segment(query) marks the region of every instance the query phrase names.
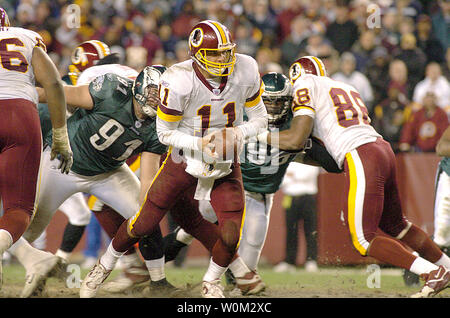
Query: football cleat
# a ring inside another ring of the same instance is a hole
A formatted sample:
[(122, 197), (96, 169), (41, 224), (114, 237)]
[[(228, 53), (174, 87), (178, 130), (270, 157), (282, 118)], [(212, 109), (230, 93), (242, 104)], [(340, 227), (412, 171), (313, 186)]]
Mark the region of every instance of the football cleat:
[(441, 265), (438, 269), (434, 270), (427, 274), (422, 274), (421, 277), (425, 279), (425, 283), (420, 292), (417, 293), (411, 296), (413, 298), (421, 298), (432, 297), (434, 296), (446, 288), (450, 287), (450, 270)]
[(67, 270), (67, 264), (65, 260), (60, 257), (53, 255), (49, 253), (50, 256), (34, 264), (29, 271), (27, 271), (25, 284), (20, 297), (22, 298), (37, 297), (42, 296), (44, 291), (47, 279), (51, 277), (56, 277), (61, 279), (65, 279), (68, 275)]
[(111, 273), (111, 270), (107, 270), (100, 262), (99, 259), (96, 264), (87, 275), (83, 281), (81, 285), (80, 292), (80, 298), (93, 298), (96, 294), (101, 285)]
[(150, 280), (150, 276), (147, 267), (143, 264), (139, 266), (133, 266), (123, 269), (121, 273), (113, 280), (105, 284), (101, 289), (113, 293), (120, 293), (136, 289), (140, 287), (145, 288), (141, 284)]
[(221, 284), (221, 279), (216, 279), (218, 280), (210, 281), (212, 282), (204, 281), (202, 283), (202, 289), (201, 294), (203, 298), (225, 298), (224, 293), (224, 288)]
[(241, 290), (242, 295), (256, 295), (264, 291), (266, 287), (260, 276), (258, 275), (256, 271), (251, 271), (247, 273), (242, 277), (236, 277), (236, 283), (237, 287)]
[(174, 297), (180, 290), (174, 286), (169, 282), (168, 282), (166, 278), (156, 281), (151, 281), (148, 288), (148, 293), (150, 297), (163, 298), (170, 297)]

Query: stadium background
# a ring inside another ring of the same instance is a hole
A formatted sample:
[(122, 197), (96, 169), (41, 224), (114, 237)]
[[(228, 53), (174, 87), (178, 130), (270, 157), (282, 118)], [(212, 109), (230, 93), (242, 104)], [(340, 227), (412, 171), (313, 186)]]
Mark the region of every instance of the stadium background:
[[(357, 79), (358, 84), (367, 83), (358, 89), (371, 92), (364, 98), (370, 112), (373, 126), (390, 142), (397, 153), (400, 189), (407, 216), (431, 235), (433, 230), (433, 197), (435, 172), (439, 158), (433, 152), (425, 153), (415, 147), (408, 153), (400, 153), (398, 145), (402, 127), (414, 112), (422, 107), (420, 101), (414, 99), (415, 88), (426, 76), (426, 65), (435, 62), (439, 64), (444, 78), (449, 79), (450, 53), (448, 46), (449, 39), (450, 7), (449, 1), (403, 0), (356, 1), (322, 0), (311, 1), (299, 0), (171, 0), (120, 0), (74, 1), (0, 0), (0, 6), (6, 9), (13, 25), (31, 29), (43, 35), (49, 54), (59, 69), (61, 76), (67, 74), (71, 52), (80, 42), (96, 38), (108, 44), (112, 51), (120, 54), (122, 63), (139, 70), (146, 65), (163, 64), (167, 66), (189, 58), (187, 40), (191, 27), (203, 19), (215, 19), (226, 25), (232, 33), (239, 52), (251, 55), (257, 60), (261, 74), (271, 71), (287, 73), (288, 66), (300, 55), (314, 55), (322, 58), (331, 76), (343, 75), (349, 81)], [(361, 257), (354, 251), (340, 218), (340, 193), (334, 190), (340, 188), (343, 176), (321, 173), (319, 180), (318, 233), (319, 263), (350, 264), (374, 261)], [(284, 253), (284, 215), (281, 204), (282, 193), (276, 194), (268, 236), (262, 257), (273, 265), (282, 260)], [(58, 212), (47, 230), (47, 249), (53, 252), (57, 250), (67, 218)], [(208, 254), (196, 241), (188, 251), (188, 257), (202, 257)], [(437, 99), (443, 108), (450, 107), (448, 81), (446, 90), (440, 91)], [(303, 263), (305, 256), (305, 248), (303, 239), (298, 255), (298, 264)], [(343, 66), (349, 60), (355, 62), (355, 69), (348, 71)], [(393, 61), (402, 61), (402, 73), (393, 68)], [(163, 232), (168, 227), (164, 219)], [(77, 250), (83, 248), (84, 238)], [(394, 103), (395, 111), (390, 111)]]

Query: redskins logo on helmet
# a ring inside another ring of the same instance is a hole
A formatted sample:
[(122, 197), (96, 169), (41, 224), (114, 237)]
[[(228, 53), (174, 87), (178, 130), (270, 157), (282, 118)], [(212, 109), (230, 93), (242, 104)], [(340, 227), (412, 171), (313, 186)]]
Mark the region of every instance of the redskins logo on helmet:
[(82, 43), (73, 50), (71, 58), (72, 63), (69, 67), (69, 76), (73, 84), (75, 85), (77, 81), (78, 75), (86, 69), (95, 65), (96, 61), (102, 59), (110, 54), (110, 50), (107, 44), (97, 40), (90, 40)]
[(293, 83), (301, 76), (308, 74), (319, 76), (327, 76), (327, 72), (323, 63), (319, 58), (312, 56), (304, 56), (295, 61), (291, 66), (289, 70), (289, 75), (291, 83)]
[(6, 12), (3, 8), (0, 8), (0, 27), (10, 27), (10, 22), (8, 16)]
[[(213, 76), (229, 76), (233, 71), (236, 60), (235, 53), (235, 43), (232, 42), (231, 34), (225, 26), (218, 22), (210, 20), (205, 20), (194, 26), (190, 34), (189, 38), (190, 56), (199, 66)], [(221, 56), (221, 60), (217, 61), (210, 58), (214, 56)]]

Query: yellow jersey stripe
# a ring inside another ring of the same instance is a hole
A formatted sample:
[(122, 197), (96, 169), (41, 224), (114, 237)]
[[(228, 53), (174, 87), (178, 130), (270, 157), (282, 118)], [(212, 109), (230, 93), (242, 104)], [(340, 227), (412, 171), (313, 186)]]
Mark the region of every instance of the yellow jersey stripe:
[(176, 122), (181, 120), (182, 119), (182, 115), (172, 115), (164, 113), (160, 108), (161, 107), (158, 107), (157, 112), (157, 117), (165, 121), (170, 122)]
[(304, 105), (295, 105), (293, 108), (293, 110), (294, 112), (300, 109), (306, 109), (313, 110), (315, 113), (315, 109), (313, 107)]
[(141, 156), (139, 155), (135, 161), (129, 166), (132, 171), (135, 172), (139, 169), (140, 165), (140, 160)]
[(355, 163), (350, 153), (346, 153), (346, 159), (348, 164), (348, 168), (350, 175), (350, 185), (348, 197), (348, 221), (351, 237), (354, 247), (358, 250), (361, 255), (365, 255), (367, 251), (359, 242), (357, 236), (355, 218), (356, 212), (355, 201), (356, 203), (357, 183), (357, 179)]

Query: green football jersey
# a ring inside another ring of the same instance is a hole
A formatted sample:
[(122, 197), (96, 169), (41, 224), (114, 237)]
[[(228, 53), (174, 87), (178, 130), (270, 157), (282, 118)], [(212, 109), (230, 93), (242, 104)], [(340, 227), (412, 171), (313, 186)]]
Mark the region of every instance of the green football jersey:
[[(261, 144), (255, 138), (245, 145), (242, 155), (246, 157), (241, 159), (241, 170), (243, 179), (244, 189), (252, 192), (269, 194), (270, 193), (274, 193), (278, 190), (283, 179), (287, 168), (290, 162), (295, 158), (297, 154), (279, 150), (279, 149)], [(284, 130), (289, 128), (292, 117), (291, 115), (286, 122), (279, 130)]]
[(450, 175), (450, 157), (445, 157), (440, 161), (439, 166), (439, 168), (447, 173), (447, 175)]
[[(130, 156), (143, 152), (149, 152), (161, 154), (167, 150), (166, 146), (160, 143), (156, 131), (156, 121), (152, 117), (142, 121), (136, 118), (133, 107), (132, 80), (110, 73), (98, 77), (89, 84), (89, 90), (94, 103), (93, 110), (77, 109), (71, 117), (67, 119), (68, 132), (74, 160), (72, 171), (82, 175), (91, 176), (114, 170), (121, 166)], [(51, 133), (46, 136), (47, 143), (51, 145)]]

